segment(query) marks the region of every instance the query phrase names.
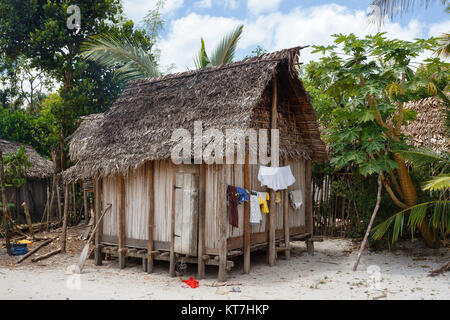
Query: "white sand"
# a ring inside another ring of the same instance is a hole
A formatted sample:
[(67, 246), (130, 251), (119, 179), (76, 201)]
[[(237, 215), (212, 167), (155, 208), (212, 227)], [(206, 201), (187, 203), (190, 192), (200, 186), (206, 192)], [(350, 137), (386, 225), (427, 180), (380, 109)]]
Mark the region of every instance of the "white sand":
[[(68, 266), (77, 261), (77, 256), (58, 255), (36, 264), (0, 267), (0, 299), (200, 299), (371, 299), (385, 295), (382, 299), (450, 299), (450, 271), (435, 277), (427, 277), (429, 271), (438, 267), (450, 258), (449, 249), (432, 250), (414, 249), (370, 253), (366, 251), (362, 258), (357, 272), (351, 271), (358, 252), (350, 240), (336, 239), (328, 239), (324, 242), (315, 243), (316, 253), (313, 257), (307, 254), (304, 243), (295, 243), (296, 248), (290, 261), (286, 261), (281, 253), (276, 266), (270, 268), (265, 262), (265, 255), (261, 253), (252, 254), (252, 264), (251, 273), (247, 275), (242, 274), (241, 257), (237, 262), (237, 266), (230, 274), (229, 281), (242, 283), (234, 286), (214, 287), (207, 286), (216, 281), (217, 267), (207, 267), (207, 279), (200, 281), (200, 287), (195, 289), (183, 288), (180, 278), (169, 278), (167, 263), (156, 262), (154, 274), (143, 273), (139, 261), (129, 264), (126, 269), (119, 270), (117, 260), (104, 262), (104, 266), (97, 267), (89, 260), (83, 273), (78, 277), (66, 272)], [(190, 265), (189, 272), (183, 277), (195, 276), (197, 265)], [(241, 292), (230, 292), (232, 287), (239, 287)], [(4, 251), (0, 251), (0, 259), (6, 259)], [(354, 248), (352, 254), (344, 251)], [(80, 288), (76, 288), (79, 279)]]

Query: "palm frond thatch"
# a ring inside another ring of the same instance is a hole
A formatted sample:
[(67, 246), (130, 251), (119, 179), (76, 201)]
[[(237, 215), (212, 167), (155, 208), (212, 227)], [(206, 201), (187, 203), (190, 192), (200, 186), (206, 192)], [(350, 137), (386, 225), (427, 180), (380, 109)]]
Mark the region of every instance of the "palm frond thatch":
[(54, 171), (53, 168), (53, 163), (39, 155), (33, 148), (27, 145), (16, 142), (0, 139), (0, 149), (4, 156), (18, 151), (20, 147), (25, 147), (25, 152), (28, 156), (28, 160), (32, 163), (32, 167), (26, 170), (26, 174), (28, 178), (46, 178), (51, 177)]

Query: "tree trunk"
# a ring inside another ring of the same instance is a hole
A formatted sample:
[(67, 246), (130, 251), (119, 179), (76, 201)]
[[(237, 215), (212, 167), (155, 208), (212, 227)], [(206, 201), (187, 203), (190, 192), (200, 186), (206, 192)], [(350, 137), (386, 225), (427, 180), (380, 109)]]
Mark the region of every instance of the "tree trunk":
[(3, 154), (1, 150), (0, 151), (0, 184), (1, 198), (3, 213), (3, 223), (5, 231), (5, 239), (7, 254), (10, 255), (12, 254), (11, 249), (9, 231), (9, 225), (8, 212), (9, 210), (7, 204), (6, 193), (6, 189), (5, 176), (3, 164)]
[[(416, 190), (412, 182), (408, 169), (404, 160), (399, 154), (395, 154), (394, 159), (398, 165), (397, 172), (399, 177), (399, 181), (402, 191), (404, 199), (405, 204), (409, 207), (414, 206), (417, 202), (417, 195)], [(419, 230), (425, 242), (428, 247), (435, 248), (439, 247), (439, 240), (433, 230), (429, 226), (428, 219), (425, 218), (423, 222), (418, 227)]]

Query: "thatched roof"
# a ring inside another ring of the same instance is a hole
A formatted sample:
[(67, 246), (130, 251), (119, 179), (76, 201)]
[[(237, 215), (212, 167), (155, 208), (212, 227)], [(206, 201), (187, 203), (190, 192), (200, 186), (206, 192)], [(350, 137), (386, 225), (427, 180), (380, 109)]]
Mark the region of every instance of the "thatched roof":
[(27, 170), (27, 178), (46, 178), (50, 177), (53, 173), (53, 166), (52, 162), (42, 157), (31, 147), (27, 145), (16, 142), (0, 139), (0, 149), (4, 155), (5, 155), (17, 152), (20, 147), (24, 147), (25, 151), (28, 156), (28, 160), (34, 165)]
[[(129, 168), (136, 168), (146, 161), (170, 158), (171, 148), (174, 144), (171, 140), (173, 130), (183, 128), (193, 132), (194, 121), (202, 121), (204, 131), (210, 128), (221, 130), (232, 128), (255, 128), (254, 117), (254, 108), (264, 103), (275, 74), (279, 74), (278, 78), (284, 78), (283, 83), (291, 83), (290, 91), (295, 88), (299, 98), (292, 108), (301, 137), (301, 143), (280, 148), (280, 157), (311, 159), (317, 161), (325, 160), (327, 156), (325, 146), (321, 140), (310, 99), (297, 75), (295, 68), (301, 47), (296, 47), (231, 64), (148, 79), (135, 81), (127, 87), (107, 112), (86, 117), (73, 136), (70, 145), (70, 158), (78, 163), (64, 174), (67, 179), (82, 179), (91, 177), (96, 174), (107, 175), (119, 172), (126, 173)], [(280, 140), (284, 139), (280, 132)]]
[(449, 152), (450, 141), (445, 128), (445, 120), (443, 113), (445, 107), (442, 101), (438, 98), (430, 97), (422, 100), (414, 101), (410, 101), (405, 107), (413, 110), (417, 112), (417, 119), (408, 123), (408, 125), (403, 128), (403, 133), (408, 136), (412, 145), (419, 148), (428, 148), (433, 150), (436, 152), (445, 151)]

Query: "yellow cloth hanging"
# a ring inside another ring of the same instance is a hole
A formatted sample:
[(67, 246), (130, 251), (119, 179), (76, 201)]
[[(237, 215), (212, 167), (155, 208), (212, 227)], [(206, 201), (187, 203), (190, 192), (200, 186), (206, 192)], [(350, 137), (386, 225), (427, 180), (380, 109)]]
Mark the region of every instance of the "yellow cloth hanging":
[(279, 203), (281, 202), (281, 198), (280, 191), (277, 191), (276, 194), (276, 201), (274, 202)]
[[(258, 196), (259, 204), (262, 205), (262, 213), (269, 213), (269, 209), (267, 201), (269, 200), (269, 193), (267, 192), (258, 192)], [(264, 198), (264, 199), (262, 198), (263, 196)], [(264, 195), (265, 193), (265, 197)]]

